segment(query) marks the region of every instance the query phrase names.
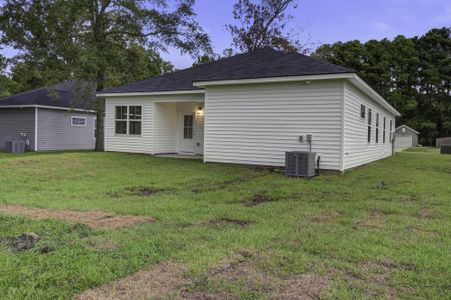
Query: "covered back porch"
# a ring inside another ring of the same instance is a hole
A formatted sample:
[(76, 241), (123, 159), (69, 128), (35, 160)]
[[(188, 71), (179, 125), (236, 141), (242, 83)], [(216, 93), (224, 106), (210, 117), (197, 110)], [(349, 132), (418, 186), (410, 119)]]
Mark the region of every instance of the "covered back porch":
[(204, 143), (204, 101), (186, 101), (166, 102), (154, 102), (153, 119), (153, 150), (154, 154), (175, 154), (183, 156), (199, 156), (203, 155)]

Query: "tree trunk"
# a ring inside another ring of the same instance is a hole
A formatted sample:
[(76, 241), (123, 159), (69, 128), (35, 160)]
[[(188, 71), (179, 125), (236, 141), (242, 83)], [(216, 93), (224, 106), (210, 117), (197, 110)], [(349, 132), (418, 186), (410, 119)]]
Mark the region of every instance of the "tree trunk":
[(96, 139), (95, 150), (98, 151), (104, 151), (104, 113), (105, 99), (103, 98), (97, 98), (97, 122)]

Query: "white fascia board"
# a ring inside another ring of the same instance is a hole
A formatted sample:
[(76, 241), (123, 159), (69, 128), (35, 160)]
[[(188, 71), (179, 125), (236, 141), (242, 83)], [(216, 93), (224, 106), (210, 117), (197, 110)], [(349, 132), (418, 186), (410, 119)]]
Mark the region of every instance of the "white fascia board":
[(154, 92), (139, 92), (119, 93), (97, 93), (96, 96), (99, 97), (111, 97), (142, 96), (148, 96), (169, 95), (174, 95), (195, 94), (205, 94), (205, 90), (184, 90), (180, 91), (174, 91)]
[(371, 98), (396, 116), (398, 117), (402, 115), (394, 108), (381, 96), (375, 91), (364, 81), (356, 74), (353, 74), (353, 78), (349, 80)]
[(341, 74), (332, 74), (310, 75), (295, 76), (277, 77), (260, 78), (250, 79), (224, 80), (214, 81), (203, 81), (193, 82), (193, 85), (197, 87), (203, 87), (219, 85), (239, 85), (243, 84), (266, 83), (288, 82), (303, 81), (317, 80), (338, 79), (348, 79), (353, 78), (354, 73), (343, 73)]
[(7, 105), (5, 106), (0, 106), (0, 108), (41, 108), (48, 109), (61, 110), (72, 111), (81, 112), (92, 113), (96, 113), (96, 111), (94, 110), (77, 109), (73, 108), (61, 107), (54, 106), (38, 105)]

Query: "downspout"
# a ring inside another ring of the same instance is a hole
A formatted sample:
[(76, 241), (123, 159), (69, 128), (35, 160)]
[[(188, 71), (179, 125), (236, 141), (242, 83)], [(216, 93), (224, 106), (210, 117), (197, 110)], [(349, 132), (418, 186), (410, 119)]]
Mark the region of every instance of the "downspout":
[(34, 140), (34, 151), (37, 152), (38, 150), (38, 107), (35, 107), (35, 123)]
[(345, 147), (345, 133), (344, 135), (345, 127), (345, 106), (346, 92), (347, 84), (346, 80), (343, 80), (342, 84), (342, 88), (341, 117), (341, 136), (340, 141), (341, 139), (340, 152), (340, 171), (344, 173), (344, 167), (345, 151), (344, 153)]

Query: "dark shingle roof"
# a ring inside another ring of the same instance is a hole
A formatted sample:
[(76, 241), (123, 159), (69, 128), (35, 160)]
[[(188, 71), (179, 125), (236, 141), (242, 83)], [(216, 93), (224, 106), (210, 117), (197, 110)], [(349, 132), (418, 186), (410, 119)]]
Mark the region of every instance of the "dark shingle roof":
[(193, 82), (200, 81), (233, 80), (291, 76), (348, 73), (353, 73), (353, 70), (342, 67), (304, 55), (295, 53), (285, 53), (268, 48), (264, 48), (251, 52), (239, 55), (167, 74), (159, 77), (151, 78), (116, 87), (106, 89), (102, 92), (113, 93), (142, 92), (155, 92), (172, 91), (195, 90), (199, 88), (193, 86)]
[(87, 105), (89, 101), (88, 98), (93, 99), (94, 95), (94, 90), (93, 90), (85, 84), (72, 80), (74, 81), (68, 81), (57, 85), (53, 87), (48, 87), (38, 88), (9, 96), (1, 97), (0, 100), (0, 107), (5, 106), (18, 106), (25, 105), (23, 106), (35, 105), (50, 106), (67, 108), (88, 109)]

